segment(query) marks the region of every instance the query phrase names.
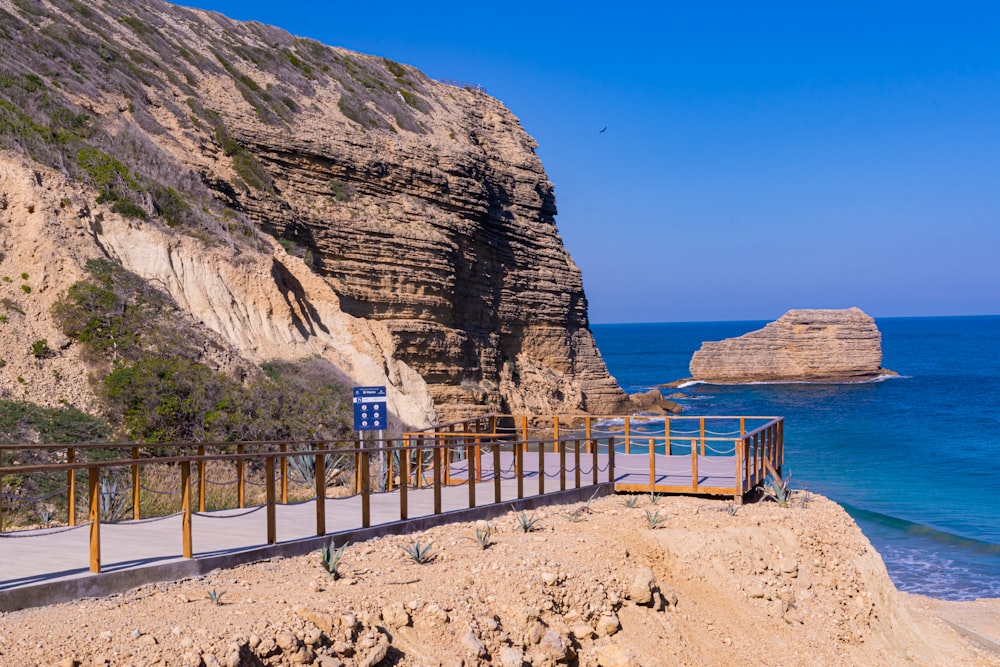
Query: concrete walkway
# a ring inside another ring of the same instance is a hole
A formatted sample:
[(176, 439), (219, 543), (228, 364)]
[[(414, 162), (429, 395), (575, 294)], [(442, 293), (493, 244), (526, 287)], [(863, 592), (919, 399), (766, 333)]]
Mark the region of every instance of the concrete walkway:
[(401, 494), (397, 491), (370, 495), (370, 528), (362, 528), (362, 496), (325, 499), (326, 536), (317, 536), (316, 501), (276, 506), (277, 545), (267, 545), (266, 507), (195, 513), (192, 518), (193, 559), (182, 557), (182, 515), (100, 525), (101, 574), (90, 573), (90, 524), (0, 534), (0, 610), (9, 610), (119, 592), (148, 583), (197, 576), (215, 569), (272, 557), (301, 555), (316, 550), (333, 539), (336, 544), (355, 542), (385, 534), (411, 532), (444, 522), (488, 518), (510, 511), (563, 502), (575, 502), (614, 491), (610, 484), (592, 485), (592, 460), (581, 464), (581, 488), (575, 488), (575, 470), (570, 461), (566, 476), (567, 491), (560, 492), (559, 460), (546, 453), (543, 495), (539, 493), (540, 474), (534, 468), (523, 473), (523, 499), (519, 501), (512, 457), (501, 462), (501, 502), (496, 504), (491, 462), (483, 458), (483, 480), (475, 485), (475, 508), (470, 508), (469, 487), (463, 480), (467, 474), (464, 461), (451, 466), (452, 485), (441, 487), (442, 514), (434, 515), (434, 488), (410, 488), (407, 492), (407, 521), (401, 521)]

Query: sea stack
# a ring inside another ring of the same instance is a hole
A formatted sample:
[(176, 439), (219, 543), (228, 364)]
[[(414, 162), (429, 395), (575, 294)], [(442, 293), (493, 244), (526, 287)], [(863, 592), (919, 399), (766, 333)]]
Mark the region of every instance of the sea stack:
[(895, 373), (882, 368), (881, 335), (873, 318), (856, 307), (845, 309), (793, 309), (761, 329), (735, 338), (703, 343), (701, 349), (694, 353), (689, 368), (694, 380), (719, 383), (778, 382), (830, 382), (861, 381)]

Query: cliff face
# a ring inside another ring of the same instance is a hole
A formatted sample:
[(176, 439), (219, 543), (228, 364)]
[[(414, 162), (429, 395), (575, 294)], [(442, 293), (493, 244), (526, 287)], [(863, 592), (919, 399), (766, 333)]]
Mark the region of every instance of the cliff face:
[[(530, 138), (510, 111), (483, 92), (437, 83), (409, 66), (324, 46), (276, 29), (151, 0), (87, 5), (65, 0), (32, 3), (0, 0), (4, 87), (11, 105), (0, 109), (0, 124), (9, 130), (4, 148), (28, 155), (8, 162), (30, 170), (33, 162), (63, 172), (63, 178), (46, 176), (48, 189), (86, 182), (91, 189), (51, 198), (83, 201), (78, 218), (91, 229), (78, 256), (101, 252), (167, 289), (180, 305), (249, 360), (323, 354), (359, 383), (387, 383), (414, 405), (406, 413), (449, 419), (489, 410), (614, 412), (626, 397), (605, 368), (590, 333), (580, 271), (566, 253), (556, 227), (554, 195)], [(126, 165), (125, 176), (107, 184), (82, 158), (95, 147)], [(46, 123), (69, 138), (60, 143), (36, 128)], [(279, 240), (288, 254), (260, 238), (259, 229)], [(17, 256), (18, 235), (7, 235), (8, 255)]]
[(858, 308), (838, 310), (805, 309), (788, 311), (785, 315), (761, 329), (738, 337), (716, 342), (704, 342), (691, 358), (690, 371), (694, 379), (711, 382), (734, 383), (760, 381), (844, 381), (868, 379), (891, 373), (882, 368), (881, 335), (873, 319)]

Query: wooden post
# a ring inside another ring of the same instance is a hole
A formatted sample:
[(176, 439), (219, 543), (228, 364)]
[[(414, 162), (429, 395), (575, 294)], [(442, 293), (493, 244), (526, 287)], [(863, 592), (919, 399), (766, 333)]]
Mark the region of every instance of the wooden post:
[(356, 480), (355, 487), (356, 492), (360, 494), (361, 486), (361, 461), (363, 441), (359, 439), (355, 441), (355, 476)]
[(630, 417), (626, 415), (625, 420), (625, 453), (628, 454), (630, 453), (630, 438), (631, 440), (630, 431)]
[(524, 496), (524, 491), (523, 487), (524, 477), (523, 463), (524, 455), (523, 447), (522, 443), (514, 443), (515, 472), (517, 489), (517, 498), (521, 500)]
[[(287, 456), (282, 456), (279, 463), (281, 504), (288, 504), (288, 460)], [(279, 450), (282, 454), (287, 452), (287, 444), (283, 443), (279, 445)]]
[(441, 458), (443, 449), (436, 445), (432, 448), (433, 474), (433, 483), (434, 487), (433, 491), (434, 499), (434, 515), (442, 514), (441, 489), (442, 476), (441, 465)]
[(94, 573), (100, 573), (101, 569), (100, 536), (99, 487), (99, 468), (91, 465), (88, 469), (89, 510), (90, 530), (90, 571)]
[[(69, 526), (76, 526), (76, 469), (70, 468), (67, 473), (68, 495), (68, 517), (67, 522)], [(71, 464), (75, 463), (75, 448), (69, 447), (67, 450), (67, 463)]]
[(704, 456), (705, 454), (705, 421), (704, 417), (699, 418), (700, 426), (700, 435), (701, 451), (701, 455)]
[(478, 482), (482, 480), (482, 462), (481, 439), (478, 435), (475, 439), (475, 448), (476, 470), (476, 481)]
[[(141, 519), (140, 497), (140, 481), (139, 468), (138, 464), (131, 465), (133, 513), (133, 520), (138, 521)], [(131, 447), (131, 458), (136, 461), (139, 457), (139, 447)]]
[(698, 444), (697, 440), (693, 439), (691, 441), (691, 454), (692, 462), (691, 460), (692, 472), (692, 491), (697, 491), (698, 485)]
[[(471, 444), (467, 439), (466, 449), (467, 477), (469, 490), (468, 494), (469, 500), (469, 508), (474, 508), (476, 505), (476, 482), (478, 475), (475, 469), (477, 445)], [(476, 440), (478, 443), (478, 436)]]
[(776, 426), (778, 441), (778, 465), (777, 467), (779, 474), (783, 474), (782, 470), (784, 459), (784, 423), (783, 419), (780, 419)]
[(553, 420), (553, 432), (554, 452), (559, 452), (561, 448), (559, 442), (559, 417), (554, 415)]
[(651, 493), (655, 492), (655, 442), (654, 438), (649, 438), (649, 476), (651, 489), (650, 490)]
[(191, 489), (190, 476), (191, 472), (190, 461), (185, 460), (180, 463), (181, 473), (181, 490), (182, 532), (182, 554), (184, 558), (193, 558), (192, 522), (191, 495)]
[(500, 455), (500, 441), (494, 438), (492, 445), (494, 476), (494, 502), (498, 504), (502, 502), (502, 487)]
[[(320, 453), (315, 455), (316, 458), (314, 466), (315, 479), (314, 480), (316, 500), (316, 532), (317, 536), (324, 536), (326, 532), (325, 508), (326, 492), (326, 483), (325, 454)], [(318, 446), (320, 451), (324, 449), (323, 445), (318, 443), (313, 443), (309, 446), (314, 448)]]
[(391, 492), (394, 488), (394, 476), (393, 459), (391, 451), (387, 451), (386, 443), (392, 441), (383, 440), (380, 441), (379, 447), (381, 452), (380, 457), (384, 456), (386, 463), (387, 470), (386, 473), (386, 490)]
[(400, 508), (400, 520), (408, 520), (408, 491), (410, 472), (410, 453), (408, 438), (403, 441), (402, 449), (399, 450), (400, 460), (400, 482), (399, 486)]
[[(245, 462), (242, 456), (237, 459), (238, 500), (238, 508), (245, 508)], [(241, 444), (237, 444), (237, 454), (242, 455), (245, 453), (245, 445)]]
[(276, 529), (276, 510), (275, 506), (276, 494), (274, 474), (275, 470), (274, 456), (265, 456), (265, 491), (267, 534), (267, 544), (277, 544)]
[(587, 450), (587, 453), (590, 453), (591, 445), (592, 426), (591, 425), (591, 417), (585, 417), (585, 434)]
[(672, 456), (672, 446), (670, 432), (670, 418), (665, 416), (665, 456)]
[(613, 484), (615, 481), (615, 456), (614, 437), (609, 438), (608, 451), (608, 482)]
[(734, 503), (738, 504), (742, 504), (743, 493), (745, 493), (743, 475), (743, 464), (742, 439), (736, 439), (734, 443), (735, 471), (735, 484)]
[(566, 454), (565, 447), (558, 447), (559, 459), (560, 470), (559, 472), (560, 490), (562, 491), (566, 490)]
[(522, 442), (524, 443), (525, 451), (527, 451), (528, 429), (528, 417), (523, 415), (522, 420)]
[(581, 441), (577, 438), (575, 441), (574, 455), (575, 475), (575, 488), (581, 488)]
[(544, 440), (540, 440), (536, 443), (538, 454), (538, 495), (544, 495), (544, 483), (545, 477), (544, 470), (545, 466), (544, 461)]
[(599, 446), (597, 440), (588, 440), (588, 449), (592, 455), (592, 479), (595, 486), (599, 481)]
[(746, 434), (745, 433), (745, 418), (741, 416), (740, 421), (740, 435), (741, 437)]
[[(206, 512), (206, 493), (207, 489), (206, 470), (206, 462), (203, 460), (198, 461), (199, 487), (198, 492), (199, 500), (198, 504), (199, 508), (199, 512)], [(205, 449), (204, 445), (199, 445), (198, 450), (198, 456), (205, 456)]]
[(361, 455), (362, 468), (361, 475), (362, 524), (362, 528), (367, 528), (371, 526), (370, 505), (370, 494), (369, 490), (370, 482), (370, 472), (369, 451), (364, 451)]

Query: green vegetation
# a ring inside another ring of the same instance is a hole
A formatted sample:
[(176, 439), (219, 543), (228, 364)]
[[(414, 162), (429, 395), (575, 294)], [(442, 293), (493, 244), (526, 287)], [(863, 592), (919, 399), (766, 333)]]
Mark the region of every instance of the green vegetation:
[(147, 210), (152, 203), (132, 171), (123, 163), (98, 149), (89, 147), (79, 149), (76, 156), (78, 165), (89, 177), (91, 182), (100, 192), (98, 203), (111, 202), (113, 210), (131, 218), (147, 219)]
[(208, 599), (212, 602), (212, 604), (221, 606), (223, 604), (222, 599), (225, 591), (217, 591), (213, 588), (208, 591), (206, 595)]
[(49, 347), (46, 339), (41, 339), (34, 341), (31, 345), (31, 354), (35, 357), (39, 359), (47, 358), (53, 354), (52, 350)]
[(418, 538), (414, 543), (407, 547), (404, 546), (400, 547), (415, 563), (421, 564), (425, 564), (432, 561), (435, 557), (431, 553), (431, 549), (433, 545), (433, 540), (422, 546)]
[(539, 519), (533, 516), (528, 516), (524, 510), (518, 516), (518, 526), (522, 532), (526, 533), (534, 531)]
[(63, 444), (106, 441), (112, 433), (109, 425), (103, 420), (83, 412), (71, 405), (58, 408), (48, 408), (24, 401), (0, 400), (0, 442), (9, 443), (22, 443)]
[(338, 565), (349, 543), (346, 543), (336, 550), (333, 540), (332, 540), (321, 549), (322, 564), (330, 580), (335, 580), (339, 578)]
[(648, 509), (644, 511), (644, 515), (647, 521), (648, 527), (651, 529), (655, 529), (662, 525), (666, 520), (666, 516), (660, 514), (659, 511), (652, 512)]
[(491, 527), (487, 524), (483, 527), (476, 527), (475, 539), (477, 544), (481, 550), (485, 550), (493, 544), (491, 539), (492, 535)]
[(787, 507), (791, 499), (791, 492), (790, 483), (791, 473), (783, 477), (775, 471), (767, 476), (765, 483), (765, 492), (767, 497), (773, 500), (783, 507)]

